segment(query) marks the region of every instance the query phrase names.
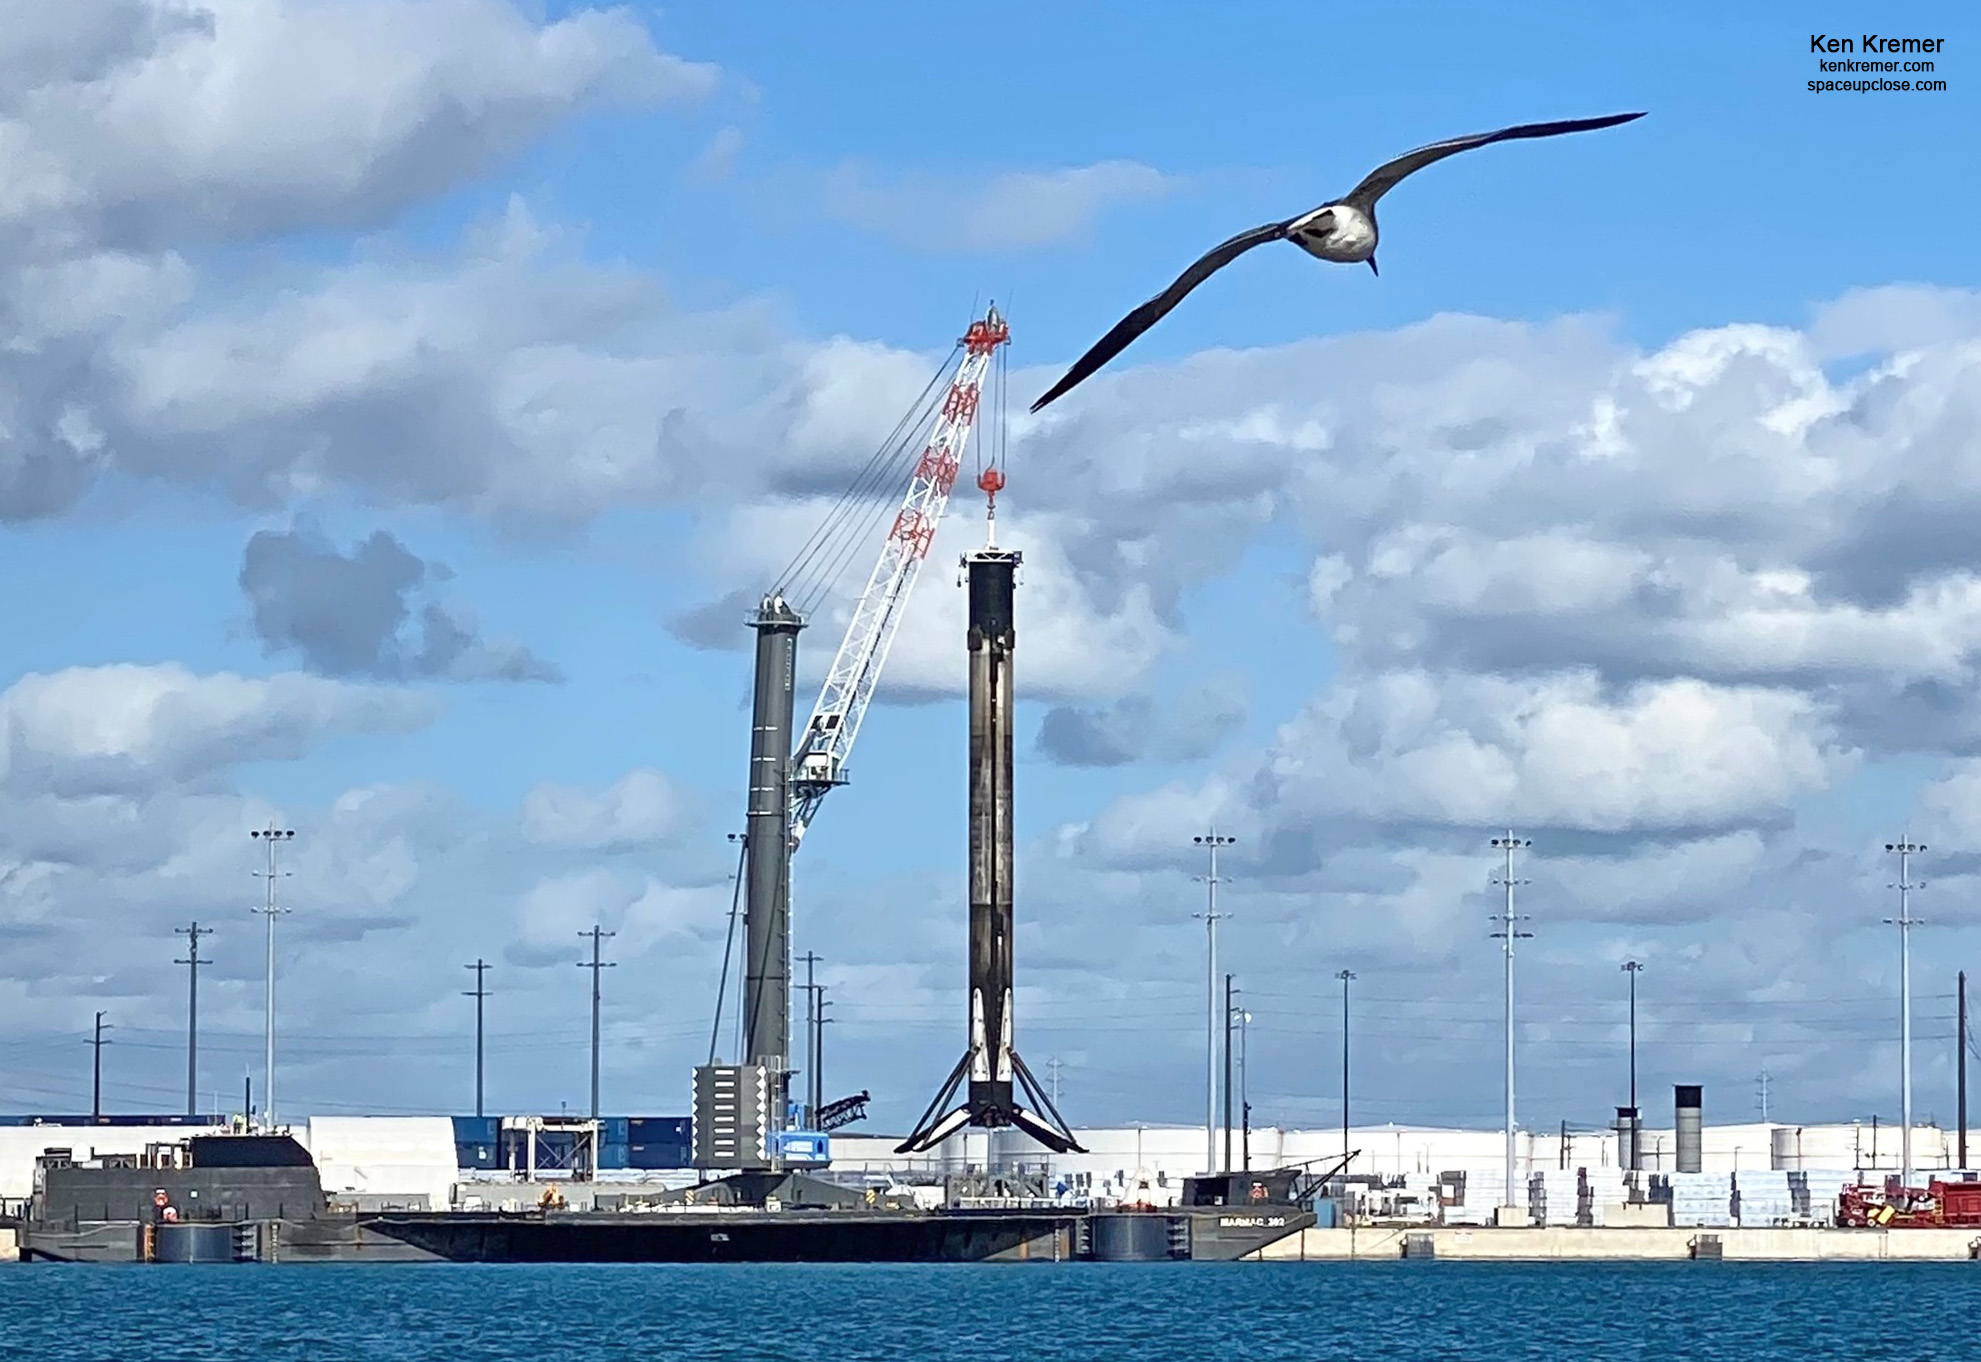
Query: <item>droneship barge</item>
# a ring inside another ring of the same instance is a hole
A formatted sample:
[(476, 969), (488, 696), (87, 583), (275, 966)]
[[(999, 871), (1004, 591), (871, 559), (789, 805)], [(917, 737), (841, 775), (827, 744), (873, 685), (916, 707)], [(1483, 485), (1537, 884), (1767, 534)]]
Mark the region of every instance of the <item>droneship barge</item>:
[(178, 1263), (329, 1261), (531, 1263), (1137, 1261), (1239, 1259), (1314, 1224), (1314, 1214), (1297, 1203), (1306, 1177), (1299, 1168), (1188, 1179), (1180, 1205), (1165, 1208), (1061, 1206), (1015, 1194), (998, 1206), (949, 1205), (931, 1210), (891, 1202), (802, 1173), (745, 1173), (660, 1196), (646, 1209), (611, 1211), (545, 1209), (517, 1212), (363, 1212), (336, 1207), (326, 1198), (310, 1154), (288, 1134), (213, 1135), (80, 1163), (56, 1149), (37, 1162), (35, 1193), (19, 1226), (21, 1258), (28, 1261)]

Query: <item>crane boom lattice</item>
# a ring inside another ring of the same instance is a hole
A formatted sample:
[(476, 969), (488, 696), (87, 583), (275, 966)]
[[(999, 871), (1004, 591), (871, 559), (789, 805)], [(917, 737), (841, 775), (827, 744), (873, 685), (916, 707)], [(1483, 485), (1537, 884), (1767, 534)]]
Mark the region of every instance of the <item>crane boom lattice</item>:
[(866, 587), (861, 596), (794, 757), (789, 827), (791, 848), (797, 847), (828, 791), (845, 781), (845, 766), (901, 621), (903, 608), (936, 534), (975, 424), (987, 374), (997, 348), (1008, 340), (1008, 326), (993, 304), (983, 318), (973, 321), (962, 341), (963, 354)]

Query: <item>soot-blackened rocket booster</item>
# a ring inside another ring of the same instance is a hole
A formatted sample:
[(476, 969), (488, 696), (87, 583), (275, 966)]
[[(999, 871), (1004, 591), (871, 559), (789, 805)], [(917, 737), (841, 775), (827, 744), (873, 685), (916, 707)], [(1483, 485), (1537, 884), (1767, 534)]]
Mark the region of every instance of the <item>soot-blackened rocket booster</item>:
[[(968, 1048), (898, 1153), (921, 1152), (966, 1126), (985, 1128), (1017, 1127), (1055, 1152), (1080, 1151), (1080, 1146), (1013, 1046), (1014, 911), (1013, 907), (1014, 599), (1020, 553), (988, 546), (964, 557), (968, 595), (969, 704), (969, 848), (970, 866)], [(967, 1080), (967, 1091), (961, 1105), (948, 1106)]]

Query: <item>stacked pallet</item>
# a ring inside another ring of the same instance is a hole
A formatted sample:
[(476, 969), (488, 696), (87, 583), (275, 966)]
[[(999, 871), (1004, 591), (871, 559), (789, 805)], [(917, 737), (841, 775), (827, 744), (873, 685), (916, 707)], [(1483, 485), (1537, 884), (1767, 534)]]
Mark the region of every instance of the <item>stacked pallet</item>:
[(1457, 1183), (1457, 1202), (1444, 1208), (1444, 1223), (1457, 1226), (1483, 1226), (1493, 1224), (1495, 1209), (1505, 1202), (1505, 1181), (1503, 1167), (1465, 1169), (1449, 1180)]
[(1628, 1183), (1622, 1170), (1610, 1166), (1583, 1170), (1583, 1198), (1585, 1217), (1583, 1223), (1599, 1226), (1605, 1223), (1604, 1207), (1627, 1201), (1629, 1193)]
[(1797, 1223), (1799, 1219), (1789, 1173), (1782, 1171), (1754, 1170), (1736, 1172), (1734, 1202), (1737, 1221), (1741, 1227), (1771, 1227)]
[(1673, 1226), (1700, 1227), (1730, 1227), (1733, 1223), (1733, 1176), (1729, 1173), (1694, 1173), (1674, 1172), (1669, 1176)]
[(1846, 1170), (1805, 1170), (1788, 1174), (1794, 1204), (1793, 1215), (1802, 1223), (1831, 1226), (1836, 1220), (1839, 1196), (1845, 1187), (1857, 1184), (1860, 1180), (1859, 1172)]

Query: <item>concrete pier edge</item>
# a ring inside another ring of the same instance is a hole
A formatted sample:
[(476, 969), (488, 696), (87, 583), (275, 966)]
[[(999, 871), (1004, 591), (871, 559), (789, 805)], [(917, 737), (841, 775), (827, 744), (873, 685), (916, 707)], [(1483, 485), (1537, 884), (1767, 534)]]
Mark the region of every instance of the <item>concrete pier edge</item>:
[(1405, 1236), (1430, 1238), (1436, 1261), (1677, 1261), (1691, 1259), (1693, 1242), (1704, 1235), (1718, 1239), (1724, 1261), (1964, 1261), (1973, 1258), (1981, 1229), (1691, 1228), (1612, 1227), (1467, 1228), (1400, 1225), (1312, 1228), (1294, 1234), (1249, 1257), (1248, 1261), (1385, 1261), (1402, 1259)]

